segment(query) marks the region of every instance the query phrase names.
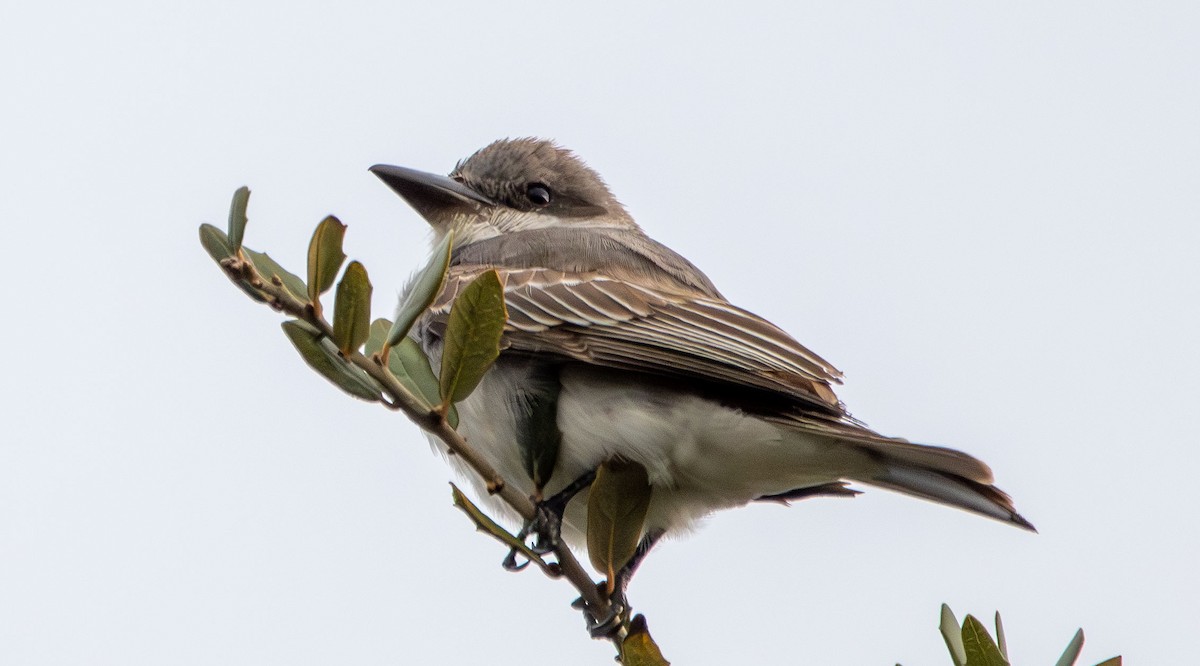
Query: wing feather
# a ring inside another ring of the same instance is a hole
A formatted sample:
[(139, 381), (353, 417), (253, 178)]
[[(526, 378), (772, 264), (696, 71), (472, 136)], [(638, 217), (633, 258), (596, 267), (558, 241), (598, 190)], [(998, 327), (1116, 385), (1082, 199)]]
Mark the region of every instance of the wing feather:
[[(840, 383), (841, 372), (772, 324), (723, 300), (695, 292), (688, 293), (618, 280), (599, 273), (573, 273), (541, 268), (501, 270), (509, 316), (504, 342), (507, 349), (555, 354), (585, 363), (755, 388), (834, 416), (845, 415), (829, 384)], [(453, 265), (443, 291), (430, 310), (429, 323), (435, 333), (443, 326), (453, 299), (462, 287), (487, 268), (475, 265)]]

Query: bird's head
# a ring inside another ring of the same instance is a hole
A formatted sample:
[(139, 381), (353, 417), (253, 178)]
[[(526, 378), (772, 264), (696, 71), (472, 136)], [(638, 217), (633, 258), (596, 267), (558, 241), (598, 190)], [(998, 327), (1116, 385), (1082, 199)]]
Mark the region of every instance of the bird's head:
[(377, 165), (369, 169), (410, 204), (434, 229), (438, 237), (454, 229), (459, 243), (466, 243), (524, 230), (550, 227), (637, 228), (632, 219), (612, 194), (599, 175), (571, 152), (546, 140), (524, 138), (495, 141), (459, 163), (448, 177), (390, 165)]

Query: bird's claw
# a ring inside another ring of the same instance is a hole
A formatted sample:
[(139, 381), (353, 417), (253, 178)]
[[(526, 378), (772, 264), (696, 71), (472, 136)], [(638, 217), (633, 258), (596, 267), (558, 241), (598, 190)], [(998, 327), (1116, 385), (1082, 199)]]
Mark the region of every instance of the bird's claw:
[[(623, 592), (616, 590), (609, 598), (608, 608), (601, 616), (595, 616), (582, 596), (571, 603), (572, 607), (583, 612), (588, 632), (593, 638), (602, 639), (612, 638), (628, 626), (631, 610)], [(598, 587), (603, 591), (605, 586), (602, 582)]]
[(538, 504), (535, 509), (535, 517), (523, 531), (536, 537), (534, 543), (530, 545), (530, 549), (536, 554), (543, 555), (553, 552), (560, 544), (560, 538), (562, 523), (562, 511), (564, 507), (550, 506), (545, 502)]
[(523, 562), (518, 563), (517, 558), (518, 550), (514, 548), (509, 551), (502, 563), (502, 567), (507, 571), (516, 572), (520, 571), (526, 568), (531, 563), (528, 559)]
[[(550, 500), (536, 504), (534, 518), (526, 522), (516, 536), (523, 542), (532, 535), (534, 538), (532, 543), (527, 544), (528, 550), (539, 557), (552, 553), (559, 547), (562, 522), (562, 511), (566, 506)], [(529, 560), (518, 564), (517, 557), (520, 551), (514, 547), (509, 552), (501, 564), (504, 569), (515, 572), (520, 571), (528, 566)]]

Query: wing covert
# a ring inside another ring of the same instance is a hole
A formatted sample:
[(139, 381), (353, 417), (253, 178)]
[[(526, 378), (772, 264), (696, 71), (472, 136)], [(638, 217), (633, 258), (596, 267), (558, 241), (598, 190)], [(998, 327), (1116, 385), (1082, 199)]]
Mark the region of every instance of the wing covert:
[[(830, 384), (840, 382), (842, 373), (773, 324), (728, 302), (700, 294), (640, 285), (596, 273), (571, 273), (541, 268), (500, 270), (509, 317), (503, 343), (510, 350), (554, 354), (590, 364), (723, 383), (745, 385), (798, 400), (829, 415), (844, 414)], [(453, 265), (445, 288), (431, 308), (429, 326), (438, 335), (458, 291), (488, 267), (473, 265)]]

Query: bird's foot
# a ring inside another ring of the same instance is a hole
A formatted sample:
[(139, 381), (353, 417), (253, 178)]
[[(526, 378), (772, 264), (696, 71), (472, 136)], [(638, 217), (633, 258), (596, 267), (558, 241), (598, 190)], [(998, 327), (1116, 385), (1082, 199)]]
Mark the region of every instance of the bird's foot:
[[(617, 635), (628, 627), (631, 616), (631, 608), (622, 589), (618, 586), (608, 598), (608, 608), (601, 614), (596, 614), (587, 604), (582, 597), (572, 602), (572, 607), (583, 612), (588, 632), (593, 638), (602, 639), (608, 639)], [(599, 591), (602, 596), (606, 595), (607, 584), (602, 582), (597, 585)]]
[(601, 596), (607, 596), (609, 600), (608, 609), (600, 616), (594, 615), (581, 598), (572, 605), (583, 611), (588, 624), (588, 631), (595, 638), (611, 638), (615, 636), (623, 637), (622, 633), (628, 630), (632, 617), (631, 606), (626, 595), (626, 591), (636, 570), (649, 552), (665, 533), (661, 530), (655, 530), (644, 535), (633, 556), (616, 574), (611, 585), (612, 592), (608, 593), (609, 585), (608, 580), (598, 583), (597, 588)]
[(512, 548), (502, 562), (502, 566), (506, 571), (517, 572), (523, 570), (529, 565), (530, 561), (527, 559), (518, 563), (517, 557), (519, 552), (517, 548)]
[[(560, 538), (563, 514), (569, 497), (563, 498), (557, 495), (535, 505), (535, 513), (534, 518), (526, 522), (516, 536), (524, 543), (532, 535), (533, 541), (527, 544), (528, 551), (539, 556), (550, 554), (556, 550), (561, 542)], [(528, 565), (528, 560), (518, 563), (519, 549), (514, 547), (509, 552), (502, 563), (503, 567), (510, 571), (520, 571)]]
[[(589, 486), (595, 478), (595, 470), (581, 476), (555, 495), (535, 503), (535, 516), (525, 524), (516, 536), (523, 541), (532, 535), (535, 539), (527, 546), (530, 552), (539, 556), (551, 553), (559, 547), (563, 517), (568, 503), (581, 491)], [(513, 547), (501, 565), (511, 571), (518, 571), (527, 566), (528, 562), (520, 563), (516, 561), (519, 549)]]
[(552, 552), (561, 544), (560, 540), (563, 516), (566, 506), (566, 502), (551, 498), (535, 505), (535, 516), (526, 526), (524, 530), (527, 536), (532, 535), (535, 539), (529, 548), (538, 555), (544, 555)]

